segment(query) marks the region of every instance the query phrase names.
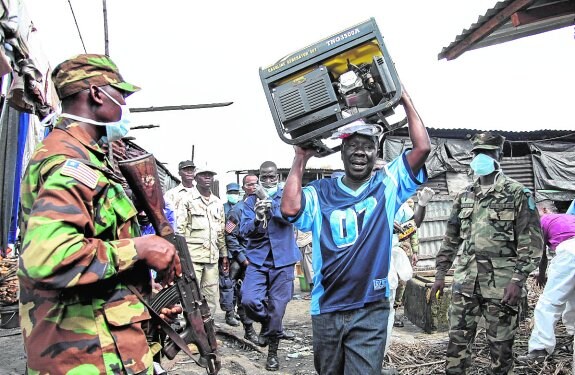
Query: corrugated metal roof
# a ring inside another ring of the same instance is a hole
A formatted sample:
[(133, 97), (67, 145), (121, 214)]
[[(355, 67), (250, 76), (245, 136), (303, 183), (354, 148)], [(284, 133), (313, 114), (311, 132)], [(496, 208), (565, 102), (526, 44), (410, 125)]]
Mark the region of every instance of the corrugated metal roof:
[[(501, 43), (573, 25), (575, 24), (575, 0), (506, 0), (498, 2), (467, 29), (462, 31), (449, 46), (443, 48), (439, 54), (438, 59), (446, 58), (448, 60), (454, 59), (467, 51)], [(516, 16), (522, 11), (524, 16), (530, 17), (528, 21), (518, 22), (518, 26), (513, 25), (512, 16)]]
[[(505, 137), (507, 141), (532, 141), (558, 139), (566, 141), (575, 141), (575, 131), (569, 130), (559, 130), (541, 129), (543, 130), (531, 131), (519, 131), (491, 130)], [(427, 130), (430, 137), (434, 137), (452, 139), (469, 139), (476, 133), (484, 132), (485, 130), (462, 128), (455, 128), (443, 129), (427, 127)], [(409, 136), (408, 127), (404, 127), (389, 133), (389, 135), (398, 136)]]

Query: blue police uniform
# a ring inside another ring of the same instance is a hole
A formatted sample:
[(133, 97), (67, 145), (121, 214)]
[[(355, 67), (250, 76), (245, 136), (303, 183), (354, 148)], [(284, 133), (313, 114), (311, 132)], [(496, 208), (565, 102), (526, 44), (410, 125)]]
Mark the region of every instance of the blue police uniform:
[(227, 216), (225, 231), (226, 244), (228, 249), (228, 254), (230, 261), (230, 276), (234, 282), (234, 297), (233, 304), (238, 306), (237, 311), (241, 321), (245, 325), (250, 325), (254, 323), (247, 315), (244, 308), (241, 303), (241, 291), (245, 274), (245, 270), (242, 264), (247, 259), (245, 250), (247, 245), (247, 240), (240, 236), (239, 230), (242, 211), (244, 202), (240, 201), (232, 207)]
[(233, 205), (229, 202), (225, 202), (227, 203), (224, 203), (224, 213), (226, 218), (227, 218), (232, 209), (238, 204)]
[[(264, 228), (263, 223), (255, 220), (255, 205), (258, 197), (251, 195), (244, 202), (240, 224), (240, 235), (248, 240), (246, 254), (250, 263), (247, 268), (242, 290), (242, 303), (249, 317), (256, 321), (262, 323), (263, 330), (262, 335), (266, 337), (277, 337), (282, 331), (282, 321), (287, 304), (291, 299), (293, 293), (294, 265), (302, 256), (296, 244), (293, 225), (283, 217), (280, 211), (280, 206), (283, 190), (279, 187), (277, 193), (272, 197), (271, 217), (268, 222), (267, 228)], [(263, 303), (267, 297), (267, 303)]]
[[(224, 212), (226, 220), (227, 220), (229, 212), (230, 212), (237, 203), (233, 204), (228, 201), (224, 204)], [(238, 193), (240, 189), (240, 185), (236, 183), (230, 183), (226, 185), (226, 192), (228, 193), (231, 191), (238, 191)]]
[(242, 201), (234, 205), (227, 215), (226, 227), (226, 231), (225, 235), (229, 258), (235, 260), (239, 263), (243, 263), (247, 258), (246, 254), (247, 240), (240, 235), (240, 225), (239, 225), (241, 218), (244, 202)]

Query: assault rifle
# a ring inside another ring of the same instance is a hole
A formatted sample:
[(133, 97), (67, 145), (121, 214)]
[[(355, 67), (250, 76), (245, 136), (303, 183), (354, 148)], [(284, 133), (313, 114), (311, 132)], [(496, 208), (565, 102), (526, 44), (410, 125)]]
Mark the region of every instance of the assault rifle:
[(120, 170), (128, 183), (140, 205), (148, 217), (157, 234), (172, 243), (177, 249), (182, 269), (182, 277), (176, 277), (174, 285), (163, 289), (150, 301), (149, 306), (158, 315), (163, 307), (170, 307), (177, 303), (181, 304), (186, 325), (185, 329), (178, 336), (168, 324), (160, 324), (167, 335), (176, 334), (174, 338), (166, 338), (162, 351), (167, 358), (173, 359), (180, 350), (184, 350), (191, 356), (188, 349), (179, 346), (193, 343), (197, 346), (201, 359), (191, 358), (199, 365), (206, 368), (208, 374), (214, 375), (218, 373), (221, 363), (216, 354), (217, 347), (214, 324), (205, 296), (201, 295), (198, 283), (185, 238), (175, 233), (163, 212), (164, 202), (159, 178), (157, 172), (155, 158), (150, 153), (136, 158), (118, 162)]

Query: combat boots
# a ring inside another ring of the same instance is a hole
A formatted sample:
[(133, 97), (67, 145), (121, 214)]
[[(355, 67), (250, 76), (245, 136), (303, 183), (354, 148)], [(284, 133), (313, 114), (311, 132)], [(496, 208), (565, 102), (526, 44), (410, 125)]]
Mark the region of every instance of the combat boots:
[(279, 362), (277, 353), (279, 345), (279, 337), (269, 337), (268, 340), (268, 354), (265, 368), (269, 371), (275, 371), (279, 370)]
[(240, 323), (236, 320), (234, 311), (227, 311), (225, 315), (225, 319), (226, 323), (227, 324), (231, 326), (239, 326)]
[(259, 338), (252, 324), (244, 324), (244, 328), (245, 332), (244, 338), (250, 341), (255, 344), (259, 345)]
[(261, 327), (258, 339), (258, 344), (259, 346), (264, 347), (268, 345), (268, 338), (265, 336), (264, 335), (269, 329), (269, 322), (266, 321), (261, 323)]

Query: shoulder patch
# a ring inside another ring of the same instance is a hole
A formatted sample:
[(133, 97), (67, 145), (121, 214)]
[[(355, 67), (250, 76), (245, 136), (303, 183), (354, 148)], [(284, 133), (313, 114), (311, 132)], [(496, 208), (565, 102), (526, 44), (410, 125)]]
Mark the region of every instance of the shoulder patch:
[(526, 188), (523, 188), (523, 191), (526, 196), (527, 196), (528, 200), (528, 205), (530, 210), (533, 211), (536, 209), (535, 201), (531, 192), (530, 189)]
[(77, 180), (92, 189), (94, 189), (97, 185), (98, 179), (98, 175), (95, 171), (84, 164), (76, 160), (67, 160), (61, 170), (62, 175), (71, 177)]

